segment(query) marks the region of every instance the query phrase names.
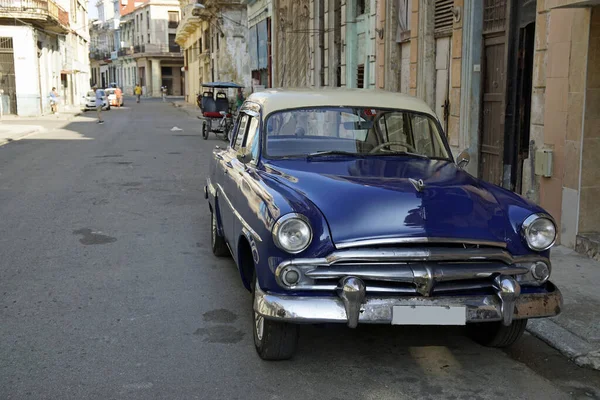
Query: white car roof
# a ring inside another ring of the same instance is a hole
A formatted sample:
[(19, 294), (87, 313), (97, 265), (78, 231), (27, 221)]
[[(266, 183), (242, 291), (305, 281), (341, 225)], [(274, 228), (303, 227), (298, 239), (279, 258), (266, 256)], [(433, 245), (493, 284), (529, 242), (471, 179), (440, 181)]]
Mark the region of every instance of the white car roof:
[(430, 115), (437, 119), (436, 114), (424, 101), (402, 93), (371, 89), (322, 88), (313, 89), (269, 89), (251, 94), (247, 100), (259, 104), (262, 108), (265, 116), (273, 112), (288, 109), (311, 107), (342, 106), (354, 107), (400, 109), (413, 111)]

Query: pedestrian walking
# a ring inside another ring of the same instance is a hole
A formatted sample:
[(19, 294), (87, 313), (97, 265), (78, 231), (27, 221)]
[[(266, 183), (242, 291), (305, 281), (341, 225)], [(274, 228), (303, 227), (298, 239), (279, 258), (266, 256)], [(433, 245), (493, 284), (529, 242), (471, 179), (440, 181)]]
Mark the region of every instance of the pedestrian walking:
[(120, 109), (122, 101), (122, 90), (117, 86), (115, 89), (115, 93), (117, 100), (117, 105)]
[(162, 98), (163, 102), (166, 102), (167, 88), (166, 86), (162, 86), (161, 88)]
[(49, 95), (49, 99), (52, 113), (58, 115), (58, 105), (59, 97), (60, 97), (55, 87), (52, 87), (52, 89)]
[(95, 93), (95, 103), (97, 112), (98, 120), (98, 124), (103, 124), (104, 122), (101, 118), (102, 109), (103, 107), (103, 103), (104, 99), (103, 92), (99, 90), (97, 86), (94, 86), (93, 89)]
[(140, 98), (142, 93), (142, 89), (140, 85), (138, 84), (137, 84), (134, 90), (134, 93), (137, 99), (136, 102), (139, 103), (140, 103)]

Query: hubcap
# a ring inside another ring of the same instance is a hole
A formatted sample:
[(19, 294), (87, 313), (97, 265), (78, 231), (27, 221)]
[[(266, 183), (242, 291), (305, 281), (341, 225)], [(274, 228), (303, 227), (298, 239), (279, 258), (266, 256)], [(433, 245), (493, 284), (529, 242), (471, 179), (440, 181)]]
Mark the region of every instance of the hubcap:
[(264, 327), (264, 317), (255, 312), (255, 328), (257, 339), (262, 342)]

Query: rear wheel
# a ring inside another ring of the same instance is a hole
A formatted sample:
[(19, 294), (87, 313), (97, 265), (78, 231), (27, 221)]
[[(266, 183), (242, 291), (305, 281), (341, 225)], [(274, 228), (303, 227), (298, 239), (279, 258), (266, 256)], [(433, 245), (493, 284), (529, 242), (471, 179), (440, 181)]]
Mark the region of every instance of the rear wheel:
[(202, 126), (202, 136), (204, 140), (207, 140), (208, 138), (208, 131), (207, 122), (205, 121), (203, 121)]
[(467, 324), (467, 333), (473, 340), (487, 347), (495, 347), (499, 348), (508, 347), (515, 343), (522, 335), (524, 333), (527, 323), (527, 319), (523, 319), (519, 320), (514, 320), (509, 326), (505, 326), (502, 322), (490, 322)]
[(211, 246), (213, 254), (218, 257), (224, 257), (229, 255), (229, 250), (226, 244), (225, 239), (222, 235), (219, 234), (218, 229), (218, 223), (216, 215), (214, 212), (211, 212)]
[(255, 312), (253, 308), (255, 296), (256, 278), (255, 273), (253, 277), (252, 291), (253, 295), (252, 302), (252, 309), (254, 324), (254, 342), (256, 351), (261, 359), (271, 361), (292, 359), (297, 347), (298, 335), (298, 326), (294, 324), (266, 319), (262, 316)]

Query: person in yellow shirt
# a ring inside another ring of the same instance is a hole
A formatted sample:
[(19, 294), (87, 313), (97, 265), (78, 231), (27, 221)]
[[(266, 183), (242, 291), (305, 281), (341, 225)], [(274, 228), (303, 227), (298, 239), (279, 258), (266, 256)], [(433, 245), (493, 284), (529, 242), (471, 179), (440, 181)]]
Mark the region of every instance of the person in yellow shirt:
[(142, 93), (142, 89), (140, 85), (138, 84), (137, 84), (134, 90), (134, 94), (135, 94), (137, 99), (137, 103), (141, 102), (140, 101), (140, 98)]

